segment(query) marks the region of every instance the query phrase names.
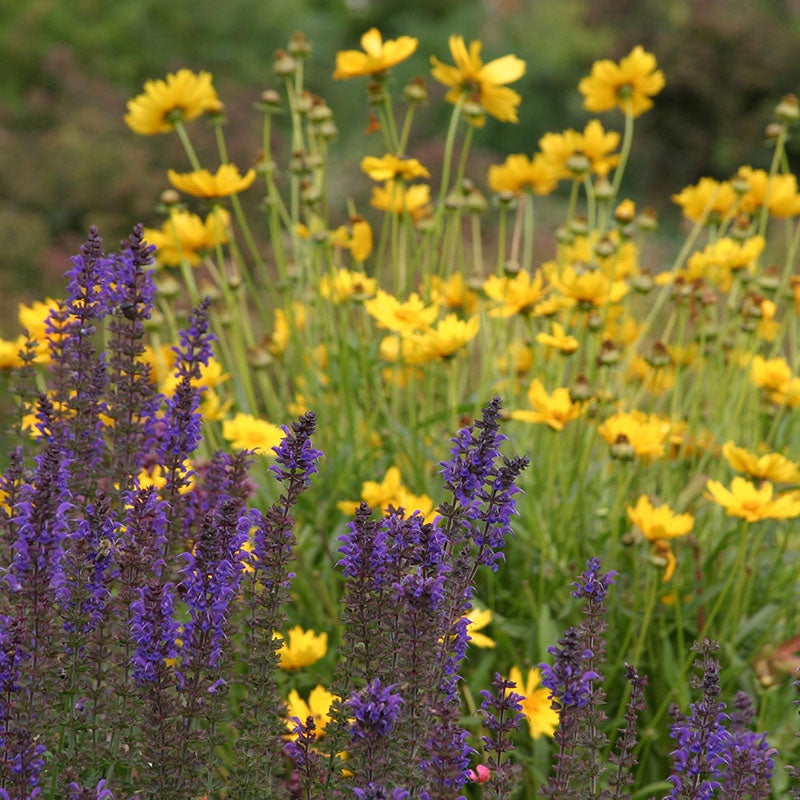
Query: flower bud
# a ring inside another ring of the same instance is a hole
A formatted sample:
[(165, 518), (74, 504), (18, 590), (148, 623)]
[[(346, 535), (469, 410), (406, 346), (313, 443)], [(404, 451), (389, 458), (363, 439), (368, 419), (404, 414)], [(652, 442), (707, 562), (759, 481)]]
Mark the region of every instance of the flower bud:
[(428, 93), (425, 79), (421, 77), (416, 77), (409, 82), (403, 89), (403, 93), (407, 101), (411, 104), (420, 104), (428, 101)]
[(291, 54), (284, 50), (279, 50), (275, 52), (273, 66), (273, 71), (276, 76), (284, 78), (293, 76), (297, 69), (297, 61)]
[(159, 202), (164, 206), (169, 207), (177, 205), (181, 199), (180, 194), (174, 189), (169, 189), (163, 190), (159, 198)]
[(609, 454), (612, 459), (623, 461), (630, 461), (634, 459), (635, 455), (635, 449), (625, 434), (620, 433), (609, 449)]
[(789, 124), (796, 123), (800, 118), (800, 107), (797, 96), (793, 94), (786, 94), (775, 108), (775, 114), (777, 119), (781, 122)]
[(294, 32), (291, 37), (288, 46), (288, 50), (290, 54), (298, 58), (307, 58), (311, 53), (313, 48), (312, 43), (302, 32)]
[(585, 375), (579, 374), (576, 379), (575, 383), (569, 388), (569, 392), (570, 398), (573, 403), (584, 402), (589, 400), (595, 395)]
[(672, 359), (668, 351), (665, 343), (661, 340), (657, 340), (653, 344), (650, 351), (645, 357), (646, 362), (655, 369), (658, 369), (670, 366), (672, 363)]
[(639, 229), (644, 232), (649, 232), (654, 230), (658, 227), (657, 214), (655, 210), (651, 208), (646, 208), (636, 217), (636, 224)]
[(637, 292), (641, 294), (647, 294), (654, 288), (654, 279), (648, 270), (644, 270), (639, 274), (635, 275), (630, 278), (631, 287)]
[(596, 199), (601, 202), (607, 201), (612, 199), (614, 195), (613, 186), (606, 176), (601, 176), (595, 181), (594, 190), (594, 194)]
[(596, 360), (598, 367), (611, 366), (619, 362), (621, 356), (620, 352), (613, 341), (609, 339), (605, 339), (601, 344), (601, 348)]
[(262, 110), (268, 113), (274, 113), (281, 110), (281, 96), (276, 90), (272, 89), (262, 91), (257, 106)]
[(568, 157), (565, 167), (577, 176), (585, 174), (591, 167), (591, 161), (584, 153), (577, 152)]

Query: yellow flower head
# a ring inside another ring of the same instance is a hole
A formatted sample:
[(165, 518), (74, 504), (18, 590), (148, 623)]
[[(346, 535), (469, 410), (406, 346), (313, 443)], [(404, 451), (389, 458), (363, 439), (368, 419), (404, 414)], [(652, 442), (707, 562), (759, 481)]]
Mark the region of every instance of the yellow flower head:
[(702, 279), (711, 284), (717, 286), (722, 292), (729, 292), (732, 286), (734, 274), (742, 270), (751, 275), (755, 272), (757, 262), (765, 246), (765, 240), (760, 236), (753, 236), (740, 243), (728, 237), (723, 237), (708, 245), (701, 251), (693, 253), (684, 269), (678, 270), (676, 276), (689, 283)]
[(480, 325), (478, 316), (474, 316), (465, 321), (458, 318), (455, 313), (449, 314), (435, 326), (422, 333), (413, 333), (403, 338), (402, 349), (404, 361), (408, 364), (417, 364), (439, 359), (445, 359), (452, 356), (477, 335)]
[[(446, 95), (447, 102), (456, 103), (466, 95), (468, 99), (479, 104), (487, 113), (503, 122), (518, 122), (517, 109), (521, 101), (520, 94), (504, 85), (519, 80), (525, 73), (525, 62), (513, 55), (507, 55), (484, 64), (481, 58), (481, 41), (471, 41), (468, 51), (462, 36), (452, 35), (448, 40), (455, 66), (445, 64), (431, 56), (433, 78), (450, 88)], [(482, 125), (482, 117), (472, 120), (478, 125)]]
[(430, 296), (432, 300), (448, 310), (458, 310), (469, 316), (474, 313), (479, 302), (478, 295), (470, 288), (462, 272), (453, 272), (445, 281), (439, 276), (431, 276)]
[(659, 93), (666, 83), (662, 71), (658, 70), (655, 56), (644, 50), (641, 46), (637, 46), (618, 63), (608, 59), (599, 60), (593, 64), (591, 74), (580, 81), (578, 87), (584, 98), (584, 107), (591, 112), (603, 112), (617, 107), (625, 113), (628, 108), (635, 118), (652, 107), (653, 103), (651, 98)]
[(588, 268), (579, 262), (574, 265), (568, 263), (559, 271), (555, 262), (548, 262), (543, 268), (553, 288), (571, 301), (576, 303), (584, 311), (618, 302), (630, 291), (626, 281), (610, 279), (601, 268)]
[(605, 177), (619, 163), (620, 155), (613, 152), (619, 146), (620, 134), (614, 131), (605, 131), (599, 120), (591, 120), (585, 127), (583, 133), (570, 129), (560, 133), (547, 133), (539, 140), (539, 147), (544, 158), (556, 173), (558, 178), (572, 178), (581, 179), (586, 172)]
[(398, 215), (408, 214), (415, 222), (430, 213), (430, 187), (426, 184), (415, 184), (408, 186), (396, 181), (388, 181), (381, 187), (373, 187), (370, 203), (374, 207), (380, 210)]
[(173, 169), (168, 170), (168, 179), (175, 189), (200, 198), (217, 199), (239, 193), (250, 187), (255, 180), (256, 176), (255, 169), (250, 169), (243, 177), (235, 165), (231, 164), (223, 164), (218, 169), (216, 173), (212, 174), (207, 170), (203, 169), (187, 173), (178, 173)]
[(746, 213), (753, 214), (766, 204), (771, 215), (778, 218), (785, 218), (800, 215), (800, 197), (798, 193), (797, 178), (792, 174), (777, 174), (770, 177), (766, 170), (754, 169), (749, 166), (741, 166), (737, 173), (737, 178), (746, 182), (748, 188), (740, 201), (740, 209)]
[(24, 340), (23, 339), (10, 340), (0, 339), (0, 370), (8, 370), (22, 366), (23, 362), (20, 358), (19, 354), (24, 345)]
[(198, 117), (207, 111), (215, 111), (222, 107), (212, 84), (212, 75), (207, 72), (194, 73), (187, 69), (182, 69), (175, 73), (168, 74), (165, 80), (147, 80), (144, 86), (144, 92), (128, 101), (127, 106), (128, 112), (124, 118), (127, 125), (136, 133), (143, 135), (150, 135), (171, 132), (178, 121), (188, 121)]
[(783, 483), (796, 484), (800, 483), (800, 465), (775, 452), (759, 455), (744, 448), (736, 447), (732, 441), (728, 441), (722, 448), (722, 454), (732, 469), (751, 476), (760, 480), (767, 480), (776, 483)]
[(521, 703), (522, 711), (528, 722), (530, 734), (534, 740), (543, 736), (553, 737), (559, 720), (558, 712), (552, 708), (549, 689), (540, 686), (541, 676), (538, 669), (529, 669), (526, 680), (524, 680), (520, 669), (515, 666), (509, 671), (509, 679), (517, 685), (512, 691), (524, 697)]
[(412, 293), (406, 301), (402, 302), (393, 296), (382, 290), (378, 290), (376, 297), (366, 302), (365, 307), (367, 311), (376, 321), (379, 327), (404, 334), (425, 330), (432, 325), (438, 314), (438, 310), (435, 305), (425, 306), (418, 294)]
[(156, 257), (163, 266), (179, 266), (184, 260), (193, 266), (200, 263), (202, 253), (228, 241), (229, 215), (227, 211), (220, 207), (208, 214), (205, 221), (193, 213), (180, 209), (173, 209), (160, 229), (145, 228), (144, 235), (147, 242), (156, 246), (157, 250)]
[(364, 76), (379, 75), (399, 63), (407, 59), (416, 51), (418, 44), (418, 39), (408, 36), (402, 36), (395, 40), (388, 40), (384, 42), (380, 33), (377, 28), (372, 28), (361, 36), (361, 44), (364, 52), (352, 50), (338, 52), (336, 56), (336, 67), (332, 77), (336, 79), (347, 79)]
[(784, 391), (792, 378), (792, 369), (783, 357), (767, 359), (759, 355), (754, 355), (751, 364), (751, 379), (757, 387), (779, 392)]
[(572, 354), (579, 348), (579, 341), (573, 336), (566, 334), (563, 326), (557, 322), (552, 322), (552, 334), (541, 332), (537, 334), (535, 338), (538, 343), (550, 348), (554, 348), (565, 354)]
[(682, 208), (683, 215), (692, 222), (698, 222), (702, 219), (709, 220), (719, 220), (731, 213), (737, 201), (736, 193), (732, 184), (728, 181), (720, 182), (708, 177), (704, 177), (695, 185), (686, 187), (678, 194), (672, 196), (672, 200)]
[(510, 192), (514, 194), (520, 194), (524, 191), (529, 191), (541, 195), (548, 195), (558, 186), (559, 170), (541, 153), (537, 153), (532, 159), (522, 154), (509, 155), (502, 165), (493, 165), (489, 167), (488, 178), (489, 187), (495, 192)]
[(568, 389), (561, 387), (554, 390), (552, 394), (548, 394), (541, 382), (536, 378), (530, 385), (528, 392), (528, 399), (534, 410), (516, 410), (511, 412), (511, 417), (521, 421), (546, 424), (555, 431), (562, 431), (567, 424), (581, 415), (585, 409), (582, 404), (573, 402)]
[(490, 649), (495, 648), (496, 644), (491, 638), (479, 632), (489, 624), (492, 620), (492, 612), (488, 609), (480, 609), (476, 607), (472, 607), (466, 616), (468, 621), (467, 626), (467, 634), (472, 645), (479, 648), (485, 648)]
[(627, 508), (627, 515), (632, 524), (636, 525), (648, 540), (669, 539), (686, 535), (691, 532), (694, 522), (694, 517), (689, 513), (677, 514), (666, 504), (654, 507), (647, 495), (641, 495), (637, 501), (636, 506)]
[(313, 718), (315, 725), (314, 732), (317, 739), (322, 738), (325, 734), (326, 727), (330, 720), (330, 712), (332, 705), (340, 699), (320, 685), (318, 685), (310, 692), (308, 702), (301, 698), (296, 689), (291, 690), (287, 699), (287, 718), (286, 723), (289, 730), (294, 731), (297, 719), (304, 725), (309, 716)]
[(362, 272), (339, 269), (332, 275), (323, 275), (320, 284), (320, 293), (322, 297), (338, 304), (351, 299), (364, 299), (374, 295), (377, 288), (377, 282), (375, 278), (370, 278)]
[(282, 645), (277, 651), (280, 668), (288, 672), (313, 664), (325, 656), (327, 652), (328, 637), (326, 632), (317, 634), (312, 630), (305, 631), (301, 626), (297, 625), (289, 630), (288, 641), (280, 634), (276, 632), (274, 638), (282, 639)]
[(788, 519), (800, 516), (800, 491), (793, 491), (774, 497), (774, 486), (769, 482), (764, 482), (758, 487), (746, 479), (737, 476), (733, 478), (730, 489), (725, 488), (720, 482), (709, 480), (706, 485), (708, 492), (707, 497), (726, 509), (727, 515), (741, 518), (748, 522), (754, 522), (766, 519)]
[(533, 278), (527, 270), (521, 270), (513, 277), (501, 277), (493, 275), (486, 279), (483, 285), (483, 289), (487, 296), (501, 304), (490, 311), (489, 315), (493, 317), (510, 317), (516, 314), (530, 314), (534, 308), (544, 297), (547, 290), (543, 288), (544, 277), (541, 271), (537, 270)]
[(361, 161), (361, 169), (373, 180), (383, 182), (398, 179), (408, 181), (418, 178), (430, 178), (430, 173), (416, 158), (400, 157), (392, 154), (388, 154), (380, 158), (368, 156)]
[(224, 420), (222, 428), (223, 436), (235, 450), (254, 450), (269, 455), (273, 455), (273, 448), (279, 445), (285, 436), (282, 429), (265, 421), (239, 411), (232, 420)]
[(670, 431), (670, 425), (669, 421), (655, 414), (646, 414), (637, 410), (629, 412), (619, 412), (609, 417), (598, 427), (598, 432), (608, 444), (613, 446), (620, 441), (620, 437), (632, 447), (636, 456), (645, 459), (657, 458), (664, 455), (666, 442)]

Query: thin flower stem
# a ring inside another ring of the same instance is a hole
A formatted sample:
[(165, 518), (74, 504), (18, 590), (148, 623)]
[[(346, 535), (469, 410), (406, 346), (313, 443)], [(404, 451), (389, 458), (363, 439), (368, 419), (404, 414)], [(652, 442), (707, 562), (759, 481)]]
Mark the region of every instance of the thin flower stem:
[(620, 160), (615, 170), (614, 177), (612, 184), (612, 199), (617, 197), (630, 154), (633, 140), (634, 120), (632, 109), (632, 102), (630, 98), (625, 98), (625, 118), (623, 140), (620, 155)]

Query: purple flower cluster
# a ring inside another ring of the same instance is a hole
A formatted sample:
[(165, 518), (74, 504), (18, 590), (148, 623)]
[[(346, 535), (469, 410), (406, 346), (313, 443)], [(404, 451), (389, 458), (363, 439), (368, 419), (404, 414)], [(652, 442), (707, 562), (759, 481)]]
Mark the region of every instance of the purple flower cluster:
[(352, 715), (353, 721), (351, 729), (353, 737), (360, 739), (375, 736), (386, 736), (390, 732), (400, 713), (404, 701), (400, 694), (395, 693), (396, 685), (382, 686), (380, 679), (376, 678), (363, 689), (352, 695), (345, 705), (348, 712)]

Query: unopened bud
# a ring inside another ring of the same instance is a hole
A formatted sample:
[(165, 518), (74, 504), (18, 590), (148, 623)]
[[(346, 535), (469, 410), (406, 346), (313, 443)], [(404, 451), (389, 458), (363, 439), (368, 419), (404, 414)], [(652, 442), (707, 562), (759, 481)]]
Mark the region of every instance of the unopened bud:
[(403, 93), (407, 101), (411, 104), (420, 104), (428, 101), (428, 93), (425, 80), (421, 77), (416, 77), (409, 82), (403, 89)]
[(294, 75), (297, 69), (297, 61), (291, 54), (284, 50), (277, 50), (274, 56), (273, 71), (276, 76), (285, 78)]
[(311, 53), (313, 48), (312, 43), (302, 32), (294, 32), (291, 37), (288, 47), (289, 53), (294, 56), (300, 58), (307, 58)]

